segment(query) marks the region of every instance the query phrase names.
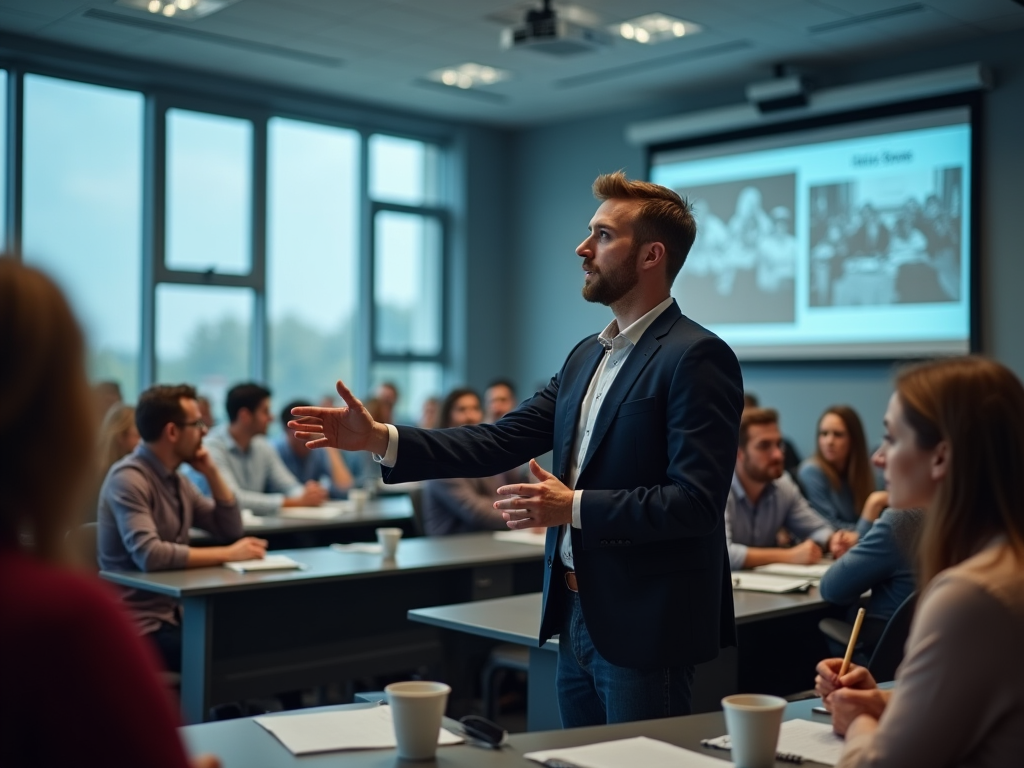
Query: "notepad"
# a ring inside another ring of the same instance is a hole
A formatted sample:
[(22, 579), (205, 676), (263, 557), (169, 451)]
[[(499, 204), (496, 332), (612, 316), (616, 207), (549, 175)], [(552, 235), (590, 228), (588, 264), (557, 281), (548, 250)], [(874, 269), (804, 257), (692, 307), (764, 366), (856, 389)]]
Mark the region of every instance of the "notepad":
[(336, 543), (330, 545), (331, 549), (337, 552), (347, 553), (374, 554), (378, 555), (382, 554), (382, 547), (379, 543), (361, 542), (357, 542), (348, 544)]
[(812, 586), (812, 582), (805, 578), (780, 576), (744, 571), (733, 574), (732, 579), (733, 589), (781, 594), (789, 592), (805, 591)]
[(832, 561), (813, 564), (802, 564), (774, 563), (754, 568), (757, 572), (797, 577), (801, 577), (807, 579), (821, 579), (833, 564)]
[[(256, 717), (254, 721), (274, 736), (294, 755), (302, 755), (334, 751), (394, 748), (396, 744), (390, 706), (376, 706), (361, 709), (341, 710), (303, 714)], [(438, 739), (439, 747), (464, 742), (462, 737), (440, 728)]]
[(497, 531), (493, 533), (493, 539), (501, 541), (527, 544), (545, 547), (546, 535), (543, 533), (535, 533), (533, 528), (532, 529), (519, 530)]
[(540, 751), (524, 754), (524, 758), (543, 764), (560, 762), (582, 768), (635, 768), (639, 766), (646, 768), (722, 768), (727, 764), (718, 759), (647, 737), (640, 736), (631, 738), (576, 747)]
[[(843, 738), (835, 734), (831, 725), (805, 720), (789, 720), (781, 724), (779, 740), (776, 748), (778, 755), (797, 756), (803, 760), (808, 760), (829, 765), (836, 765), (840, 760), (844, 743)], [(721, 749), (731, 749), (730, 737), (726, 735), (705, 741), (706, 745)]]
[(320, 507), (285, 507), (280, 510), (279, 516), (283, 518), (290, 519), (329, 520), (335, 519), (345, 514), (346, 509), (338, 505), (325, 505)]
[(261, 559), (256, 559), (224, 563), (224, 567), (240, 573), (258, 571), (304, 569), (305, 565), (285, 555), (278, 555), (270, 554)]

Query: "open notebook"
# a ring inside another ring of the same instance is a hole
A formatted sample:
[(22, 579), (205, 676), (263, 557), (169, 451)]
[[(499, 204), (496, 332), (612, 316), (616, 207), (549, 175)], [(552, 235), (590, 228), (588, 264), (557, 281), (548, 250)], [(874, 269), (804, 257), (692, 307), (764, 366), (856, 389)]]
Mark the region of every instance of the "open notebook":
[(269, 554), (261, 559), (257, 559), (224, 563), (224, 567), (240, 573), (259, 571), (305, 569), (305, 565), (285, 555)]
[(774, 593), (800, 592), (808, 590), (812, 585), (812, 581), (806, 578), (774, 575), (750, 571), (733, 572), (732, 579), (733, 588), (738, 590)]

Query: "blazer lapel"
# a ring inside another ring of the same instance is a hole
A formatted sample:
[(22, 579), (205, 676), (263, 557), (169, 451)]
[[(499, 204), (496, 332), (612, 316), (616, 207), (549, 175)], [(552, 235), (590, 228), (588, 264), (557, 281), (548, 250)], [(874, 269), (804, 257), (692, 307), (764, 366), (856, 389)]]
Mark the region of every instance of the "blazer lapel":
[(562, 438), (559, 459), (556, 467), (560, 478), (564, 481), (567, 475), (581, 408), (589, 384), (605, 350), (595, 337), (591, 349), (582, 351), (578, 372), (575, 376), (566, 403), (561, 432)]
[(601, 405), (584, 459), (579, 468), (578, 476), (582, 476), (587, 465), (603, 439), (616, 415), (619, 407), (641, 373), (661, 346), (661, 339), (681, 315), (677, 304), (674, 303), (667, 307), (642, 336), (635, 348), (631, 350)]

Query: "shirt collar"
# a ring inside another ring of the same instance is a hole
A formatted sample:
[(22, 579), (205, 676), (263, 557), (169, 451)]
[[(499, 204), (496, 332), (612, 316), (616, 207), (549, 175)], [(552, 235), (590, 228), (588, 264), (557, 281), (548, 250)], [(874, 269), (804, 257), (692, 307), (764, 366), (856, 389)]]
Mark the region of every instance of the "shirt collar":
[[(732, 493), (745, 501), (749, 501), (747, 494), (744, 487), (737, 474), (734, 472), (731, 485)], [(760, 498), (764, 499), (766, 495), (773, 493), (776, 488), (776, 481), (772, 480), (767, 482)]]
[(599, 343), (607, 350), (617, 346), (622, 346), (627, 343), (634, 346), (638, 343), (644, 333), (664, 311), (673, 303), (674, 300), (671, 295), (623, 330), (619, 330), (617, 319), (613, 319), (600, 334), (598, 338)]
[(140, 459), (150, 466), (159, 477), (166, 480), (176, 474), (174, 470), (168, 469), (152, 451), (141, 441), (134, 450), (134, 456)]

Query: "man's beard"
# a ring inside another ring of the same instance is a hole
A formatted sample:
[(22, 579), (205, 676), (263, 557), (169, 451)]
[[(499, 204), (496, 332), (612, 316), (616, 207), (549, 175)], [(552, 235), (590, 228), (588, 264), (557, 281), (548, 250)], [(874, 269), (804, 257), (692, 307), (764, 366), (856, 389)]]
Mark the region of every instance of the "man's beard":
[(639, 251), (639, 246), (634, 244), (625, 260), (620, 264), (612, 269), (592, 274), (591, 280), (582, 286), (582, 297), (589, 302), (598, 303), (608, 306), (618, 301), (637, 285), (639, 278), (636, 269), (636, 262)]
[(779, 479), (784, 471), (784, 466), (772, 464), (763, 470), (755, 466), (748, 459), (744, 463), (744, 472), (752, 481), (760, 483), (767, 483)]

